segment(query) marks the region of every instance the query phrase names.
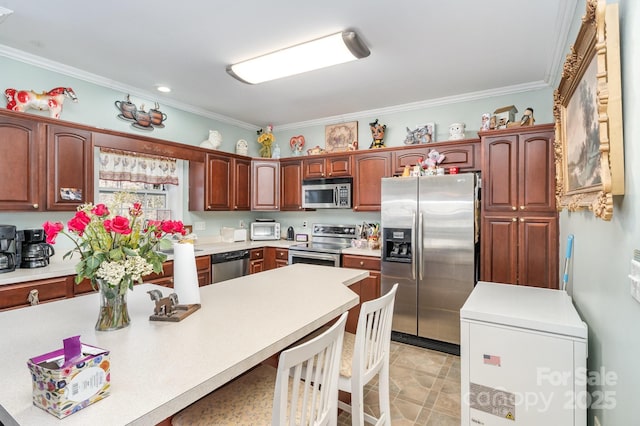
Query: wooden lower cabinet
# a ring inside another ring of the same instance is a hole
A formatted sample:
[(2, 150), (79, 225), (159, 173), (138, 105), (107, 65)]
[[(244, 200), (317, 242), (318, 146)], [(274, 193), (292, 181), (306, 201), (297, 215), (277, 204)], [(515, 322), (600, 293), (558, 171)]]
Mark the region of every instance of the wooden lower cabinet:
[(556, 217), (534, 216), (521, 217), (517, 218), (511, 215), (486, 215), (482, 222), (482, 247), (481, 274), (484, 281), (558, 289), (558, 225)]
[(260, 248), (256, 249), (250, 249), (250, 255), (249, 274), (252, 274), (264, 271), (265, 269), (265, 248)]
[(64, 299), (73, 296), (73, 276), (60, 277), (40, 280), (0, 286), (0, 310), (4, 310), (18, 308), (26, 307), (31, 305), (30, 298), (30, 294), (32, 291), (36, 292), (37, 298), (40, 303)]
[(349, 315), (346, 326), (346, 330), (352, 333), (356, 333), (358, 318), (360, 311), (360, 305), (365, 302), (376, 299), (380, 297), (381, 273), (380, 274), (381, 263), (380, 258), (371, 256), (347, 255), (342, 255), (342, 266), (346, 268), (361, 269), (369, 270), (369, 276), (363, 280), (350, 286), (350, 289), (355, 292), (360, 296), (360, 303), (349, 311)]

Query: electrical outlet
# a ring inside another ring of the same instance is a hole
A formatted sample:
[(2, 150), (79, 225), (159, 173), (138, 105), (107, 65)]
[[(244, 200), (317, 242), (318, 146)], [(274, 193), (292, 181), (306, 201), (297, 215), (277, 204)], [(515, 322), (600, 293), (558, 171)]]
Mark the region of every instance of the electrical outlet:
[(597, 416), (595, 414), (594, 416), (594, 426), (601, 426), (601, 424)]
[(244, 220), (240, 220), (239, 223), (239, 227), (242, 228), (240, 229), (245, 228), (245, 224)]
[(307, 226), (307, 221), (303, 221), (303, 225), (302, 223), (303, 228), (306, 228)]
[(193, 225), (194, 232), (195, 231), (202, 231), (206, 229), (206, 222), (202, 221), (195, 221)]

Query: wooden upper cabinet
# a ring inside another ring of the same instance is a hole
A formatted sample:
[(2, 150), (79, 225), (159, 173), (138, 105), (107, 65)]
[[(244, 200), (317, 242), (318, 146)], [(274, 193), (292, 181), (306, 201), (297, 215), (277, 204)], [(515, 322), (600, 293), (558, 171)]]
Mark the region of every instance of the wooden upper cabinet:
[(274, 160), (265, 159), (263, 160), (256, 160), (252, 161), (252, 168), (251, 175), (252, 183), (251, 210), (260, 210), (275, 211), (279, 210), (280, 200), (280, 181), (279, 160)]
[(233, 162), (234, 166), (234, 172), (232, 181), (233, 185), (233, 210), (238, 211), (248, 211), (251, 207), (251, 161), (242, 159), (234, 158)]
[(380, 211), (381, 203), (381, 178), (391, 176), (391, 153), (388, 151), (377, 152), (373, 151), (353, 155), (354, 180), (353, 187), (353, 210), (358, 211)]
[(78, 206), (94, 200), (93, 171), (93, 151), (92, 132), (86, 130), (60, 125), (47, 125), (47, 191), (46, 210), (75, 211)]
[(298, 159), (292, 160), (286, 159), (280, 160), (280, 211), (297, 211), (302, 210), (302, 160)]
[(232, 180), (232, 157), (218, 154), (207, 154), (205, 162), (205, 210), (210, 211), (231, 210), (231, 198), (230, 187)]
[(430, 151), (435, 150), (446, 156), (441, 164), (441, 168), (458, 167), (461, 172), (468, 172), (480, 170), (480, 139), (474, 140), (440, 143), (433, 143), (407, 148), (402, 148), (392, 151), (392, 171), (393, 175), (402, 175), (405, 166), (413, 166), (425, 158)]
[(492, 177), (488, 180), (484, 178), (483, 199), (484, 211), (489, 212), (555, 212), (555, 174), (554, 151), (554, 135), (553, 126), (540, 128), (534, 126), (528, 129), (510, 133), (483, 137), (483, 173)]
[(306, 158), (302, 160), (303, 168), (303, 179), (322, 178), (338, 177), (351, 176), (351, 156), (347, 155), (333, 156), (323, 156), (312, 157)]
[(45, 125), (27, 118), (23, 118), (7, 116), (0, 116), (0, 183), (0, 210), (25, 211), (37, 211), (41, 209), (43, 200), (41, 186), (45, 183), (42, 175), (44, 168), (44, 147)]

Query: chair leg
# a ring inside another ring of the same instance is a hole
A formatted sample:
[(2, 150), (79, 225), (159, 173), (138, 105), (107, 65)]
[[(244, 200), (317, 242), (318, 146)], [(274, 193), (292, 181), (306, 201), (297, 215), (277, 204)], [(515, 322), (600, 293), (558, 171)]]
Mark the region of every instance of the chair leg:
[(379, 420), (383, 421), (378, 423), (390, 426), (391, 424), (390, 398), (389, 394), (390, 388), (389, 382), (390, 378), (389, 369), (389, 363), (387, 359), (383, 364), (383, 365), (379, 373), (379, 382), (378, 386), (379, 396), (380, 415)]
[(351, 401), (351, 410), (352, 426), (364, 426), (364, 391), (363, 386), (360, 385), (356, 386), (352, 386)]

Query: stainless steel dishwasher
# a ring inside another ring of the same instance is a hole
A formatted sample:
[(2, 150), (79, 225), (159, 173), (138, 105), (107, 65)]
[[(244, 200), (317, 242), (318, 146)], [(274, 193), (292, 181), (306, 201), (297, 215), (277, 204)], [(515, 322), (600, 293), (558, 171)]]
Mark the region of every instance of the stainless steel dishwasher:
[(238, 250), (228, 252), (212, 254), (212, 282), (216, 283), (243, 276), (248, 274), (249, 270), (249, 250)]

